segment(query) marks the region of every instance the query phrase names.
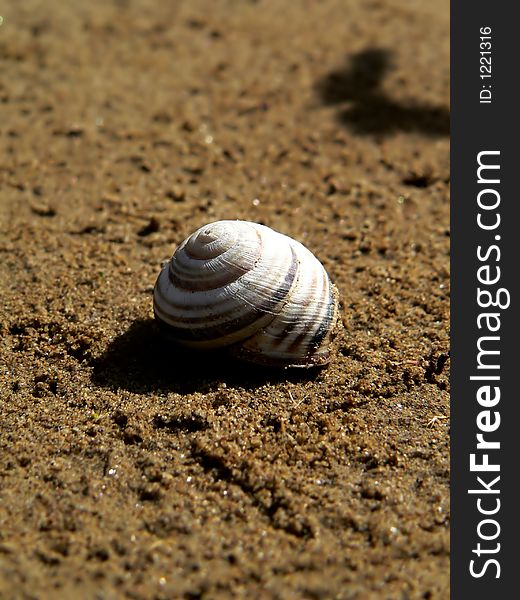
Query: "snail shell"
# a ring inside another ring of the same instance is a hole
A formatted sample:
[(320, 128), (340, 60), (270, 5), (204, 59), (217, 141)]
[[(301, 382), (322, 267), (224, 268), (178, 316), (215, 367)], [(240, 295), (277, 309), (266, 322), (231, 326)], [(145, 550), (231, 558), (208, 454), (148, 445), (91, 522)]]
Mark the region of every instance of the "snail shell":
[(312, 253), (300, 243), (265, 226), (251, 222), (230, 220), (211, 223), (200, 228), (180, 244), (171, 259), (161, 271), (154, 288), (154, 314), (160, 325), (164, 326), (170, 337), (180, 344), (199, 349), (226, 347), (238, 358), (260, 364), (283, 367), (310, 367), (326, 364), (330, 357), (330, 345), (338, 323), (338, 293), (322, 265)]

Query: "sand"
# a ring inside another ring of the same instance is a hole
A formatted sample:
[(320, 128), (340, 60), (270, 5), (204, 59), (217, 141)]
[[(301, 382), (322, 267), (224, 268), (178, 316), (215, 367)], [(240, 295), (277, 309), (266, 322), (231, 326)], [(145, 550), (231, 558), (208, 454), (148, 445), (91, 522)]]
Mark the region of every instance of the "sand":
[[(70, 2), (28, 0), (5, 5), (0, 33), (1, 76), (0, 205), (0, 598), (187, 599), (448, 598), (449, 578), (449, 5), (425, 0), (316, 1)], [(276, 372), (239, 366), (222, 355), (208, 357), (177, 350), (153, 327), (152, 289), (160, 268), (183, 238), (206, 222), (234, 218), (259, 221), (302, 242), (320, 258), (340, 291), (342, 328), (330, 365), (320, 372)]]

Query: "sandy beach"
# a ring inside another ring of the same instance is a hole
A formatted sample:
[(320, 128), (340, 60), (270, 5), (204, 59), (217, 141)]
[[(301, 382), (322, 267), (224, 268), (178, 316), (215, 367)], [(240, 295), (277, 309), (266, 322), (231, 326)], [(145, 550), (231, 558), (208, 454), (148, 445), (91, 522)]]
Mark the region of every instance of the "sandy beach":
[[(316, 1), (93, 1), (88, 3), (29, 0), (4, 6), (0, 31), (0, 480), (0, 599), (339, 599), (446, 599), (449, 587), (449, 3), (422, 0)], [(203, 224), (222, 219), (243, 219), (262, 223), (305, 244), (323, 263), (340, 293), (342, 328), (329, 366), (321, 371), (276, 371), (240, 365), (222, 354), (207, 357), (178, 349), (158, 333), (153, 323), (152, 290), (162, 265), (184, 238)]]

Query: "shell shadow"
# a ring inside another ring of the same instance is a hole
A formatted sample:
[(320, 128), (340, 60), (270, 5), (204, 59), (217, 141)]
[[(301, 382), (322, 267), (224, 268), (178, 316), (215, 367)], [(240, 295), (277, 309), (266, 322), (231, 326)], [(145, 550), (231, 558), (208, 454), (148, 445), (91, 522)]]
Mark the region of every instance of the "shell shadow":
[(339, 121), (359, 135), (388, 135), (398, 132), (418, 132), (431, 137), (450, 135), (450, 114), (447, 108), (411, 100), (405, 103), (398, 103), (386, 96), (381, 87), (385, 74), (391, 69), (392, 55), (389, 50), (378, 48), (369, 48), (348, 58), (346, 68), (331, 72), (316, 84), (316, 89), (324, 105), (337, 105), (340, 110), (338, 114)]
[(320, 369), (280, 370), (249, 365), (235, 360), (222, 350), (201, 353), (177, 346), (166, 338), (159, 330), (153, 319), (135, 321), (127, 330), (112, 341), (103, 354), (92, 361), (92, 382), (96, 385), (116, 390), (123, 389), (135, 393), (166, 392), (189, 393), (198, 391), (207, 392), (217, 388), (224, 382), (228, 387), (253, 389), (267, 383), (308, 381), (315, 378)]

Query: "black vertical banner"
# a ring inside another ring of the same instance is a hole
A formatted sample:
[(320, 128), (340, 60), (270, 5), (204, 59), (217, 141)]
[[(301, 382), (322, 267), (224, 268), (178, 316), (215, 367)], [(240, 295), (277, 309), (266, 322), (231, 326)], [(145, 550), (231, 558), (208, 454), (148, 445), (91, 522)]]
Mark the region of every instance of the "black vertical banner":
[(452, 311), (452, 428), (452, 463), (451, 596), (455, 599), (497, 599), (517, 597), (519, 572), (517, 543), (520, 531), (519, 502), (520, 412), (520, 343), (518, 279), (520, 275), (520, 231), (516, 208), (520, 201), (520, 101), (518, 91), (519, 32), (515, 3), (451, 0), (451, 101)]

